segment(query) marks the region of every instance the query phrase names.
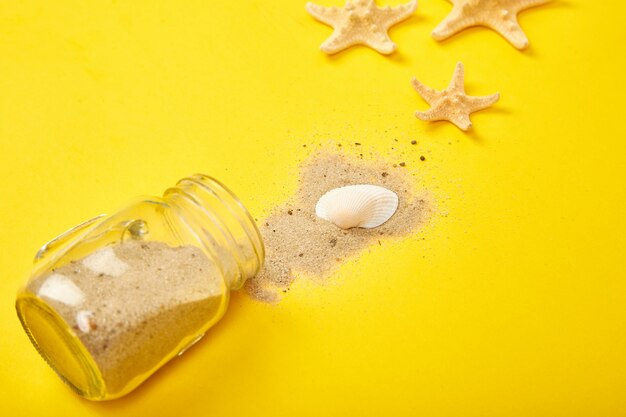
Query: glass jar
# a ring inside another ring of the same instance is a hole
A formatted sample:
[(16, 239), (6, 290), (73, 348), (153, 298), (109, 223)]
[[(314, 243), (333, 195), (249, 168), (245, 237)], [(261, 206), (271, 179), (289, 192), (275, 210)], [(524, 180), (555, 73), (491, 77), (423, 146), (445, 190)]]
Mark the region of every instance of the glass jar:
[(181, 180), (161, 197), (141, 198), (115, 214), (99, 216), (75, 227), (44, 245), (37, 254), (32, 274), (17, 296), (16, 307), (19, 318), (31, 341), (41, 355), (63, 380), (80, 395), (92, 400), (107, 400), (126, 395), (172, 358), (182, 353), (201, 338), (207, 330), (223, 316), (228, 304), (230, 290), (238, 289), (261, 268), (264, 258), (264, 246), (255, 222), (234, 194), (213, 178), (198, 174)]

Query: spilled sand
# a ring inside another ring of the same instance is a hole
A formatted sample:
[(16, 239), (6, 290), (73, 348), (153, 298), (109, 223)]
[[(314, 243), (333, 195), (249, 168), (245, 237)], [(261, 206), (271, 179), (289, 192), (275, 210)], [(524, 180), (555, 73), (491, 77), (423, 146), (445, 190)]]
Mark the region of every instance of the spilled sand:
[[(264, 268), (257, 276), (248, 280), (245, 288), (252, 298), (271, 303), (279, 301), (282, 293), (287, 291), (292, 283), (301, 276), (314, 277), (323, 282), (345, 261), (355, 258), (371, 245), (378, 245), (382, 240), (402, 238), (414, 234), (425, 222), (431, 214), (433, 205), (427, 191), (416, 189), (415, 180), (403, 163), (396, 164), (383, 158), (367, 159), (357, 156), (317, 151), (308, 157), (300, 166), (297, 191), (286, 203), (274, 208), (266, 219), (258, 222), (266, 249), (266, 258)], [(354, 184), (370, 184), (382, 186), (395, 192), (399, 198), (398, 210), (387, 222), (377, 228), (369, 229), (356, 228), (343, 230), (315, 215), (315, 206), (320, 197), (331, 189)]]

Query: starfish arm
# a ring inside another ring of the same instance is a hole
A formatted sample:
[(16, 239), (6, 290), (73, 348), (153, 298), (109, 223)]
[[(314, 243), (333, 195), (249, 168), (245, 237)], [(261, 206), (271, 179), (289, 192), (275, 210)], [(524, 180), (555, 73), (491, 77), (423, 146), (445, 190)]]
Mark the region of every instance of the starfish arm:
[(481, 97), (473, 96), (467, 96), (467, 102), (471, 108), (471, 112), (477, 111), (485, 108), (489, 107), (498, 101), (500, 97), (499, 93), (497, 93), (487, 96), (479, 96)]
[(449, 118), (448, 120), (462, 130), (466, 131), (473, 126), (469, 118), (469, 115), (463, 114), (457, 114), (459, 115), (454, 115)]
[(317, 5), (311, 2), (307, 2), (305, 6), (306, 11), (317, 20), (322, 22), (333, 27), (341, 21), (342, 14), (342, 9), (335, 7), (326, 7)]
[(417, 8), (417, 0), (413, 0), (408, 3), (399, 5), (394, 7), (386, 6), (381, 8), (377, 8), (376, 14), (384, 18), (384, 26), (386, 29), (401, 21), (406, 19), (412, 15)]
[(340, 34), (336, 29), (331, 36), (325, 41), (321, 44), (320, 49), (325, 53), (329, 54), (334, 54), (357, 43), (353, 37), (347, 37)]
[(364, 38), (363, 41), (366, 45), (374, 49), (380, 53), (385, 54), (390, 54), (396, 50), (396, 45), (389, 37), (385, 32), (381, 32), (377, 39), (368, 39)]
[(415, 116), (419, 119), (423, 121), (430, 121), (447, 120), (447, 118), (439, 113), (440, 112), (434, 111), (436, 110), (432, 108), (424, 112), (418, 111), (415, 112)]
[(521, 28), (514, 15), (508, 14), (509, 17), (502, 20), (488, 20), (484, 22), (485, 25), (493, 29), (518, 49), (525, 49), (529, 43), (527, 37)]
[(464, 29), (476, 24), (475, 19), (464, 16), (462, 5), (459, 3), (454, 3), (453, 9), (447, 17), (433, 30), (431, 34), (434, 39), (439, 41), (443, 40)]
[(419, 81), (415, 78), (412, 78), (411, 82), (414, 88), (418, 93), (428, 104), (432, 105), (436, 99), (438, 95), (438, 91), (426, 86)]
[(459, 61), (456, 65), (452, 78), (449, 84), (448, 89), (452, 89), (464, 93), (464, 67), (463, 63)]
[(462, 114), (463, 115), (457, 114), (452, 115), (444, 114), (432, 108), (424, 112), (416, 111), (415, 116), (419, 119), (425, 121), (436, 121), (445, 120), (449, 121), (455, 125), (462, 130), (466, 131), (473, 126), (470, 120), (468, 115)]

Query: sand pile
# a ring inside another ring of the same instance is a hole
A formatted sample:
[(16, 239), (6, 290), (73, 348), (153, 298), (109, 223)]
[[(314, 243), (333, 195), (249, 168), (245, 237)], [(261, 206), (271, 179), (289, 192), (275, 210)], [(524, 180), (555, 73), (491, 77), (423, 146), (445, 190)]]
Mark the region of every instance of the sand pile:
[[(252, 298), (273, 303), (279, 300), (281, 292), (285, 292), (296, 278), (303, 275), (323, 280), (345, 261), (355, 257), (370, 245), (376, 245), (384, 239), (397, 238), (411, 234), (424, 223), (431, 210), (428, 194), (415, 190), (415, 182), (404, 163), (392, 163), (381, 159), (371, 160), (339, 154), (318, 151), (312, 155), (301, 165), (297, 192), (288, 202), (272, 210), (268, 218), (258, 223), (266, 246), (266, 259), (264, 269), (254, 278), (248, 280), (245, 287)], [(352, 184), (370, 184), (382, 186), (395, 192), (399, 198), (399, 209), (387, 222), (376, 228), (343, 230), (315, 216), (315, 206), (319, 198), (329, 190)]]

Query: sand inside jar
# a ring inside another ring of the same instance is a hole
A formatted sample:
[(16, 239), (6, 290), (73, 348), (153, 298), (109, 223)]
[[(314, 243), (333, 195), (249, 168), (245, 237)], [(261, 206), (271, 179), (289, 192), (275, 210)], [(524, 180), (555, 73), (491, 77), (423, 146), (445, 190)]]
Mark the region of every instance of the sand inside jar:
[[(351, 155), (319, 150), (310, 155), (300, 166), (298, 185), (296, 192), (286, 203), (274, 208), (266, 219), (258, 223), (266, 247), (266, 256), (264, 268), (257, 276), (247, 281), (245, 288), (252, 298), (262, 301), (274, 303), (280, 300), (283, 293), (287, 292), (294, 280), (304, 276), (323, 282), (346, 261), (354, 260), (366, 249), (389, 239), (396, 239), (414, 234), (432, 213), (431, 197), (426, 191), (416, 189), (415, 180), (404, 162), (394, 163), (375, 155), (372, 159), (364, 159), (362, 155)], [(370, 229), (355, 228), (343, 230), (315, 215), (315, 206), (320, 197), (331, 189), (353, 184), (369, 184), (382, 186), (395, 192), (399, 198), (398, 210), (387, 222), (378, 227)]]
[(29, 285), (29, 289), (50, 304), (73, 329), (98, 365), (110, 393), (120, 392), (133, 378), (152, 371), (168, 355), (175, 354), (188, 342), (200, 335), (213, 318), (218, 319), (224, 308), (226, 290), (219, 271), (204, 253), (195, 246), (172, 247), (160, 242), (128, 241), (103, 248), (87, 256), (55, 269), (51, 273), (33, 280)]

